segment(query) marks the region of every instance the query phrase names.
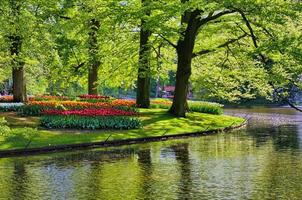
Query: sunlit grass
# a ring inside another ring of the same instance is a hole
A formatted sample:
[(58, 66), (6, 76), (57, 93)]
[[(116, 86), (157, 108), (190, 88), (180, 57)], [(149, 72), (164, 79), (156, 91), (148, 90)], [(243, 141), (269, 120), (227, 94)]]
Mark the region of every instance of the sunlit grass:
[[(207, 130), (212, 130), (224, 128), (232, 125), (234, 126), (243, 123), (244, 119), (240, 118), (222, 115), (218, 115), (195, 113), (189, 113), (187, 118), (176, 118), (168, 114), (166, 110), (160, 109), (141, 109), (140, 111), (143, 127), (135, 130), (100, 130), (92, 131), (70, 130), (47, 130), (39, 129), (38, 135), (35, 136), (32, 140), (28, 148), (60, 145), (69, 144), (73, 144), (95, 142), (105, 141), (106, 139), (110, 140), (121, 140), (134, 138), (153, 137), (165, 135), (174, 135), (187, 133), (200, 132)], [(34, 127), (39, 128), (39, 118), (33, 117), (23, 118), (11, 113), (1, 113), (0, 115), (5, 117), (11, 127), (19, 129), (23, 127)], [(21, 149), (28, 145), (28, 139), (15, 137), (9, 140), (0, 135), (0, 150), (15, 149)]]

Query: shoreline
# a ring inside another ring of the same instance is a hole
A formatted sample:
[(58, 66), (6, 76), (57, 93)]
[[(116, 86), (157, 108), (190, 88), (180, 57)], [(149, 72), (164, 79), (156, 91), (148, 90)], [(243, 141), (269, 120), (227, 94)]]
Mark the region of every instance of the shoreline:
[(231, 125), (231, 126), (218, 129), (209, 130), (189, 133), (185, 133), (166, 135), (150, 137), (134, 138), (123, 139), (109, 140), (111, 135), (104, 141), (96, 142), (91, 142), (74, 144), (56, 145), (44, 147), (40, 147), (24, 149), (0, 150), (0, 158), (8, 157), (33, 155), (51, 153), (68, 151), (75, 150), (79, 150), (99, 148), (106, 147), (116, 147), (120, 146), (136, 144), (153, 142), (164, 141), (171, 139), (181, 139), (191, 137), (197, 137), (210, 135), (222, 132), (228, 132), (234, 130), (239, 129), (247, 125), (248, 120), (246, 120), (240, 124), (235, 126)]

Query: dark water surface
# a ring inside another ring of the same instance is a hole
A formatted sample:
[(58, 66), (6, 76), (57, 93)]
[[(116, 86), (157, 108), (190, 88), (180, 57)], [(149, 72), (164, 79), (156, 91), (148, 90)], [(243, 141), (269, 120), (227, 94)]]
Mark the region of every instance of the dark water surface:
[(257, 108), (259, 109), (245, 109), (227, 110), (227, 114), (233, 114), (250, 118), (250, 122), (247, 128), (230, 133), (201, 137), (119, 147), (43, 155), (0, 159), (0, 199), (26, 200), (39, 199), (121, 199), (125, 200), (132, 199), (240, 199), (302, 199), (302, 117), (300, 113), (285, 108), (275, 109)]

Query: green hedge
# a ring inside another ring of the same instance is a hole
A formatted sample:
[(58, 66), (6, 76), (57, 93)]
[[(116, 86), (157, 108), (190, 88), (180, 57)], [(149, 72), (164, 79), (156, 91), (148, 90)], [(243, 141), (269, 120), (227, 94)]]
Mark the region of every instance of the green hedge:
[(223, 105), (217, 103), (205, 102), (200, 101), (194, 102), (195, 101), (190, 101), (189, 103), (188, 101), (189, 107), (189, 111), (192, 112), (196, 112), (205, 113), (214, 114), (218, 115), (223, 114)]
[[(190, 112), (198, 112), (203, 113), (214, 114), (218, 115), (223, 114), (223, 105), (221, 104), (209, 102), (201, 101), (188, 101), (189, 111)], [(152, 103), (152, 100), (150, 107), (153, 108), (168, 109), (171, 107), (172, 103), (171, 101), (167, 100), (157, 100), (157, 103)], [(168, 105), (167, 102), (171, 102), (171, 105)], [(163, 103), (160, 103), (161, 102)]]
[(60, 116), (57, 115), (53, 116), (42, 116), (41, 119), (41, 126), (48, 128), (60, 128), (83, 129), (135, 129), (141, 127), (141, 122), (137, 117), (115, 116), (101, 116), (97, 117), (79, 116), (72, 115), (66, 116)]

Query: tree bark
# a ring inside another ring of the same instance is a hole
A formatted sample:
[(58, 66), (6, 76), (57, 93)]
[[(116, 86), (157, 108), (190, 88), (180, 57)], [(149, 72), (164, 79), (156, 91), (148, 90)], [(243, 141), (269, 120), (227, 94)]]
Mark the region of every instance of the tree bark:
[[(150, 104), (150, 51), (151, 49), (148, 43), (151, 35), (151, 31), (145, 28), (146, 24), (146, 23), (145, 19), (141, 19), (140, 41), (139, 61), (138, 72), (137, 85), (137, 89), (136, 104), (141, 108), (149, 108)], [(149, 4), (149, 0), (142, 0), (142, 6), (145, 7), (148, 2)], [(146, 16), (150, 16), (151, 12), (152, 11), (148, 10), (146, 12)]]
[(200, 27), (198, 16), (199, 17), (201, 12), (198, 9), (193, 11), (189, 11), (185, 13), (182, 17), (182, 23), (187, 23), (187, 27), (182, 38), (179, 39), (177, 46), (177, 52), (178, 60), (176, 76), (176, 82), (173, 103), (169, 111), (172, 114), (178, 117), (185, 117), (188, 109), (187, 98), (188, 89), (189, 85), (189, 79), (191, 75), (191, 66), (192, 62), (196, 36)]
[[(22, 37), (18, 34), (18, 30), (16, 30), (16, 33), (12, 34), (8, 37), (10, 41), (10, 53), (13, 59), (12, 60), (12, 68), (13, 90), (13, 101), (16, 102), (24, 102), (27, 100), (26, 93), (26, 85), (24, 73), (24, 61), (19, 56), (22, 46)], [(16, 20), (20, 18), (21, 3), (17, 1), (13, 0), (9, 1), (13, 19)]]
[(89, 57), (90, 57), (88, 73), (88, 94), (93, 95), (97, 95), (98, 93), (98, 72), (100, 64), (100, 62), (98, 56), (97, 57), (98, 51), (98, 31), (100, 27), (100, 23), (98, 20), (94, 19), (92, 19), (89, 24), (90, 28), (89, 39)]
[(22, 39), (20, 36), (14, 35), (10, 37), (11, 44), (10, 51), (11, 55), (14, 56), (12, 63), (13, 67), (12, 69), (13, 89), (13, 101), (16, 102), (24, 102), (27, 100), (26, 93), (26, 85), (24, 73), (24, 62), (18, 58), (18, 56), (21, 51), (22, 43)]
[(26, 87), (24, 73), (24, 68), (23, 66), (21, 67), (14, 67), (12, 71), (13, 81), (13, 101), (16, 102), (24, 102), (27, 100), (26, 93)]

